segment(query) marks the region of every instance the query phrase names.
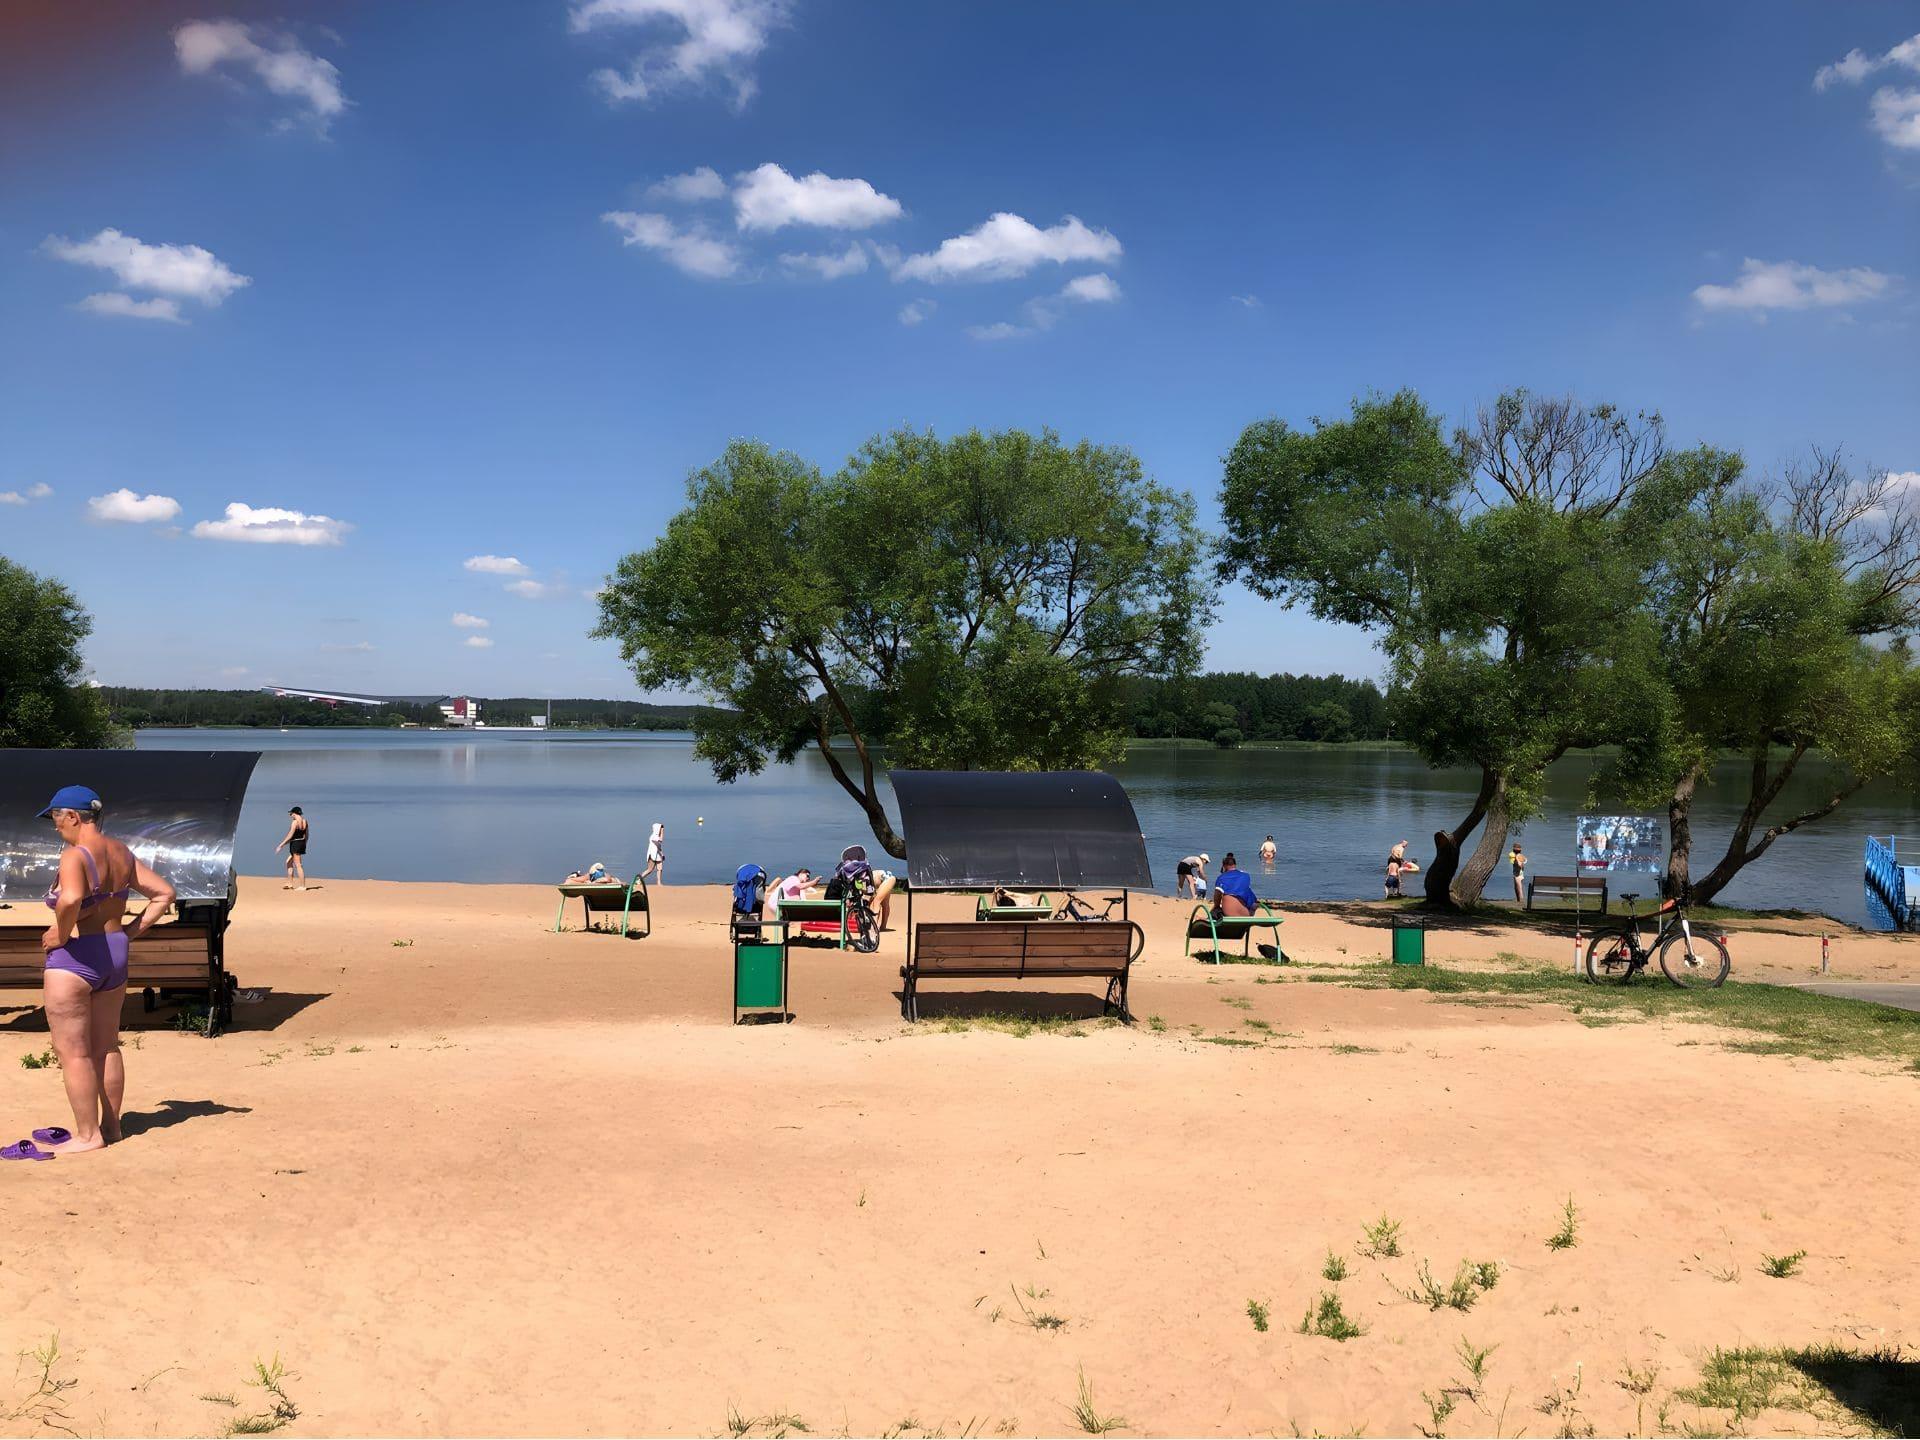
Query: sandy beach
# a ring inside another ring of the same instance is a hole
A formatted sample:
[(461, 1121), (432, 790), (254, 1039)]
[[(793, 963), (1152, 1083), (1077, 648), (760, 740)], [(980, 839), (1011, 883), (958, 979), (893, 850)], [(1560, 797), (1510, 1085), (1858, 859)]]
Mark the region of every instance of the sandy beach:
[[(723, 888), (662, 889), (649, 939), (553, 932), (550, 888), (329, 882), (303, 895), (247, 880), (228, 946), (241, 985), (267, 992), (211, 1043), (128, 1006), (128, 1140), (101, 1155), (0, 1167), (13, 1244), (0, 1266), (5, 1348), (28, 1353), (59, 1337), (48, 1391), (33, 1360), (0, 1380), (0, 1433), (214, 1434), (271, 1404), (252, 1367), (280, 1356), (296, 1434), (909, 1433), (1074, 1434), (1083, 1377), (1096, 1415), (1136, 1434), (1411, 1433), (1451, 1398), (1447, 1434), (1643, 1433), (1726, 1420), (1681, 1398), (1715, 1346), (1920, 1345), (1920, 1259), (1905, 1232), (1920, 1149), (1920, 1078), (1890, 1063), (1735, 1052), (1722, 1028), (1668, 1023), (1589, 1025), (1561, 1005), (1463, 1006), (1429, 995), (1306, 982), (1386, 952), (1387, 931), (1351, 915), (1300, 913), (1285, 928), (1291, 967), (1211, 966), (1180, 956), (1181, 903), (1136, 900), (1150, 942), (1132, 983), (1137, 1026), (1088, 1024), (1024, 1035), (956, 1023), (983, 1012), (1097, 1017), (1097, 986), (925, 989), (918, 1028), (899, 1020), (902, 904), (879, 954), (795, 951), (791, 1025), (731, 1026)], [(67, 1119), (56, 1074), (16, 1063), (46, 1042), (31, 993), (2, 992), (0, 1110), (8, 1135)], [(1485, 965), (1500, 951), (1570, 966), (1570, 939), (1484, 924), (1430, 935), (1431, 964)], [(1834, 941), (1831, 978), (1920, 981), (1920, 942), (1852, 934)], [(1815, 979), (1818, 934), (1737, 935), (1734, 978)], [(1464, 1310), (1408, 1299), (1424, 1263), (1444, 1287), (1463, 1260), (1500, 1267)], [(1364, 1334), (1342, 1341), (1298, 1333), (1303, 1313), (1329, 1291)], [(1400, 1256), (1359, 1255), (1364, 1223), (1398, 1219)], [(1749, 1428), (1819, 1431), (1820, 1416), (1767, 1410)], [(972, 902), (944, 896), (916, 904), (916, 919), (957, 918)], [(1762, 1274), (1762, 1256), (1808, 1252), (1788, 1279)], [(1480, 1382), (1467, 1378), (1461, 1343), (1491, 1350)], [(1572, 1197), (1578, 1243), (1547, 1247)], [(1330, 1249), (1349, 1274), (1322, 1279)]]

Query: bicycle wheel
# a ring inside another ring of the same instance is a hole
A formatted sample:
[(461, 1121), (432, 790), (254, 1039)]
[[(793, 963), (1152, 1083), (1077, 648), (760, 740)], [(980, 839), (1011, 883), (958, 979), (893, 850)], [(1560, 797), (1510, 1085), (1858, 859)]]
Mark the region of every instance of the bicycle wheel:
[(1713, 935), (1694, 934), (1691, 939), (1676, 929), (1659, 946), (1659, 961), (1662, 971), (1673, 984), (1685, 988), (1718, 988), (1726, 979), (1730, 969), (1730, 956), (1724, 941)]
[(861, 902), (851, 906), (848, 920), (849, 944), (854, 951), (862, 953), (874, 953), (879, 947), (877, 923), (874, 913), (865, 903)]
[(1628, 934), (1617, 933), (1609, 935), (1596, 935), (1588, 948), (1585, 958), (1585, 972), (1588, 982), (1598, 984), (1623, 984), (1631, 979), (1636, 969)]

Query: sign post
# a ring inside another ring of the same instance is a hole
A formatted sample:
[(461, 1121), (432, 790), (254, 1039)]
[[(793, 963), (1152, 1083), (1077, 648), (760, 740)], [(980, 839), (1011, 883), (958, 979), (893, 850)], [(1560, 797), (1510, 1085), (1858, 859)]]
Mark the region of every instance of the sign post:
[[(1658, 816), (1576, 816), (1576, 877), (1592, 874), (1630, 873), (1660, 874), (1665, 862), (1664, 821)], [(1581, 886), (1575, 885), (1576, 932), (1575, 937), (1575, 974), (1581, 972)]]

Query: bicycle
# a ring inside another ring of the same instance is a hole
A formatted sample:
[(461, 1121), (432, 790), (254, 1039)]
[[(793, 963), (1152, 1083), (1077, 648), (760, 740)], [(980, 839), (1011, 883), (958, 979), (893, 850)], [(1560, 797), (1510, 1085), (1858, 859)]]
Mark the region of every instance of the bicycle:
[(1695, 936), (1683, 906), (1665, 901), (1661, 909), (1666, 912), (1650, 945), (1642, 945), (1638, 915), (1631, 910), (1639, 895), (1625, 892), (1619, 897), (1630, 906), (1626, 925), (1617, 932), (1596, 934), (1585, 955), (1585, 976), (1590, 983), (1625, 984), (1657, 956), (1661, 970), (1669, 981), (1680, 988), (1717, 988), (1725, 981), (1730, 969), (1730, 956), (1723, 937), (1713, 934)]
[(1071, 921), (1086, 922), (1111, 920), (1111, 910), (1124, 902), (1124, 896), (1113, 896), (1108, 898), (1099, 912), (1095, 913), (1091, 902), (1084, 901), (1076, 894), (1068, 892), (1061, 904), (1054, 912), (1051, 918), (1056, 921)]

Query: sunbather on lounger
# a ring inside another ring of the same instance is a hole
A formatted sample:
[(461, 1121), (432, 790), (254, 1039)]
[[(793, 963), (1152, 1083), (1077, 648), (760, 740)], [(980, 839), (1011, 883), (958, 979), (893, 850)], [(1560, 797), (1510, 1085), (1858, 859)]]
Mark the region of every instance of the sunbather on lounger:
[(1230, 852), (1223, 857), (1220, 871), (1214, 883), (1213, 912), (1217, 918), (1250, 916), (1257, 913), (1259, 902), (1253, 890), (1249, 874), (1238, 868), (1235, 855)]
[(779, 906), (782, 900), (798, 900), (819, 898), (819, 892), (824, 888), (807, 867), (802, 867), (784, 879), (777, 879), (768, 886), (764, 914), (767, 919), (779, 919)]
[(569, 874), (564, 883), (569, 885), (598, 884), (620, 885), (624, 883), (620, 878), (610, 874), (602, 862), (595, 861), (584, 871), (576, 871)]

